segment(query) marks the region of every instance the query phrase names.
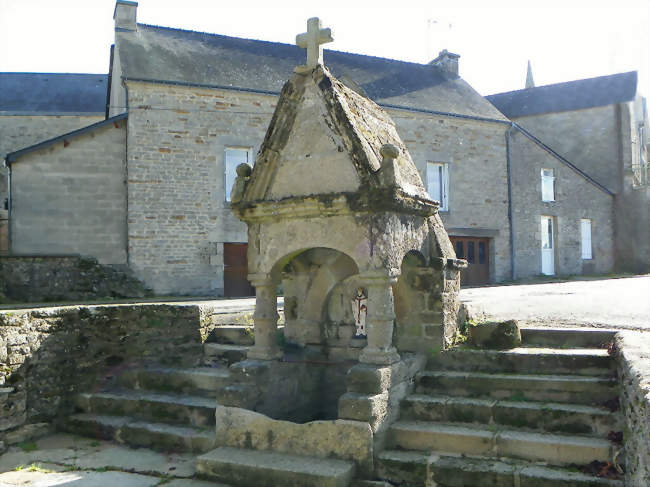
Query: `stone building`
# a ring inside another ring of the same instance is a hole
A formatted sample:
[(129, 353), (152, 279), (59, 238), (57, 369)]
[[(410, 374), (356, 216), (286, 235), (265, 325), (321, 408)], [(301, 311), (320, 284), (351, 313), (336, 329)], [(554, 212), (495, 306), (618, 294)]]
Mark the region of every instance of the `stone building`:
[[(11, 173), (11, 251), (15, 253), (70, 252), (92, 255), (107, 264), (125, 264), (158, 293), (221, 295), (247, 295), (252, 291), (246, 279), (247, 227), (234, 216), (229, 198), (238, 163), (253, 164), (283, 84), (304, 55), (299, 47), (136, 23), (137, 3), (117, 0), (115, 12), (115, 40), (109, 74), (108, 120), (68, 134), (64, 127), (54, 139), (8, 154), (6, 161)], [(541, 274), (603, 273), (614, 270), (616, 213), (615, 192), (590, 172), (525, 125), (511, 120), (458, 76), (459, 56), (445, 51), (427, 65), (326, 50), (324, 63), (347, 87), (379, 104), (391, 116), (432, 198), (440, 201), (440, 214), (458, 255), (471, 263), (463, 275), (464, 284), (495, 282)], [(83, 177), (82, 205), (75, 203), (73, 186)], [(48, 178), (71, 184), (68, 198)], [(49, 201), (46, 217), (37, 201)], [(60, 231), (52, 231), (53, 222), (66, 222)], [(546, 201), (550, 181), (554, 201)], [(40, 172), (42, 183), (34, 182)]]
[[(7, 154), (104, 119), (106, 115), (106, 106), (108, 77), (104, 74), (68, 74), (0, 73), (0, 154)], [(8, 250), (7, 220), (8, 212), (5, 203), (8, 197), (7, 172), (4, 164), (0, 169), (0, 254)]]
[[(612, 196), (614, 207), (615, 262), (617, 270), (632, 272), (647, 272), (650, 268), (650, 195), (648, 183), (648, 113), (645, 99), (637, 93), (637, 72), (630, 72), (538, 87), (533, 86), (530, 65), (526, 89), (492, 95), (487, 97), (501, 112), (552, 149)], [(550, 175), (554, 178), (556, 191), (575, 191), (572, 185), (549, 167)], [(561, 199), (547, 205), (547, 213), (555, 215), (554, 205)], [(558, 235), (576, 233), (559, 229)], [(517, 184), (520, 189), (527, 185)]]

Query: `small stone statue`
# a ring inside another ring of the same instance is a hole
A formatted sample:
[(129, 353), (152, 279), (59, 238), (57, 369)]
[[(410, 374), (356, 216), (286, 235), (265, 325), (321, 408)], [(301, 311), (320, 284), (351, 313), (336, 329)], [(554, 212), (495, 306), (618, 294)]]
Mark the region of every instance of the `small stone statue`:
[(250, 178), (252, 171), (252, 167), (246, 163), (242, 163), (237, 166), (236, 169), (237, 176), (234, 182), (230, 195), (230, 201), (234, 204), (239, 202), (243, 197), (246, 186)]
[(363, 289), (359, 287), (357, 290), (355, 298), (351, 301), (353, 314), (355, 319), (356, 331), (355, 338), (366, 338), (366, 331), (365, 327), (366, 323), (367, 307), (367, 298), (364, 293)]

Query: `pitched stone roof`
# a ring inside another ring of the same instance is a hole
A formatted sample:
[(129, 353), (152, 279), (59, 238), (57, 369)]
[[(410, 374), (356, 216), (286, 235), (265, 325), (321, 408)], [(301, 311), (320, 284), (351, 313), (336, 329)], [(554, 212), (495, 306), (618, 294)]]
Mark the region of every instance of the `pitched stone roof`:
[[(345, 86), (324, 68), (318, 65), (312, 72), (293, 75), (284, 86), (259, 154), (244, 200), (248, 203), (298, 196), (307, 196), (343, 193), (368, 193), (384, 187), (383, 197), (405, 198), (427, 205), (433, 205), (416, 168), (389, 115), (375, 103)], [(388, 144), (394, 145), (394, 159), (383, 164), (382, 147)]]
[(485, 98), (509, 118), (514, 118), (547, 113), (577, 110), (620, 103), (631, 101), (635, 98), (637, 86), (637, 71), (567, 82), (490, 95)]
[[(226, 87), (278, 94), (284, 83), (292, 74), (293, 68), (304, 63), (305, 55), (304, 50), (292, 45), (174, 29), (138, 23), (137, 31), (119, 32), (119, 55), (124, 78), (135, 80), (164, 81), (201, 85)], [(434, 66), (329, 50), (324, 50), (324, 62), (334, 76), (345, 81), (349, 80), (378, 104), (446, 112), (488, 118), (504, 119), (503, 115), (458, 76), (451, 75)]]
[(0, 73), (0, 114), (90, 114), (104, 114), (106, 110), (107, 86), (108, 76), (104, 74), (52, 73)]

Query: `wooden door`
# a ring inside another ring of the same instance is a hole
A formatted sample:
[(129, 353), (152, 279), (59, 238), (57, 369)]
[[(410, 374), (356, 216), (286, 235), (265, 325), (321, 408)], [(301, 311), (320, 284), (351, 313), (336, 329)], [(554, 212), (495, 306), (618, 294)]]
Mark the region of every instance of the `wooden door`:
[(468, 267), (461, 272), (461, 285), (477, 285), (489, 283), (489, 238), (475, 237), (450, 237), (450, 238), (456, 252), (457, 259), (466, 259), (468, 263)]
[(224, 243), (224, 295), (227, 297), (236, 297), (255, 296), (255, 291), (247, 279), (248, 272), (247, 261), (247, 250), (248, 244), (244, 243)]

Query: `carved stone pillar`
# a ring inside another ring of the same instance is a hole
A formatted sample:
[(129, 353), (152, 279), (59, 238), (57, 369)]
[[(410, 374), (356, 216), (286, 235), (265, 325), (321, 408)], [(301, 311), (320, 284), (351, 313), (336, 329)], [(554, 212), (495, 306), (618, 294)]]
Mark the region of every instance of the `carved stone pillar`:
[(276, 339), (278, 315), (277, 310), (277, 304), (276, 287), (269, 274), (250, 274), (248, 277), (251, 283), (256, 288), (256, 302), (254, 316), (254, 333), (255, 343), (246, 356), (250, 359), (265, 360), (275, 360), (280, 358), (284, 355), (279, 348)]
[(400, 357), (393, 345), (393, 333), (395, 316), (392, 286), (397, 280), (397, 275), (384, 272), (360, 275), (362, 283), (367, 287), (367, 308), (366, 323), (367, 345), (361, 352), (359, 359), (361, 363), (384, 365), (399, 361)]

